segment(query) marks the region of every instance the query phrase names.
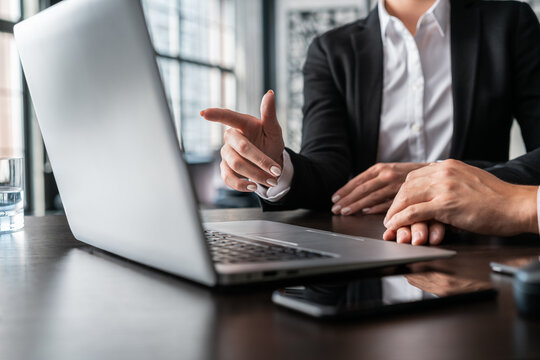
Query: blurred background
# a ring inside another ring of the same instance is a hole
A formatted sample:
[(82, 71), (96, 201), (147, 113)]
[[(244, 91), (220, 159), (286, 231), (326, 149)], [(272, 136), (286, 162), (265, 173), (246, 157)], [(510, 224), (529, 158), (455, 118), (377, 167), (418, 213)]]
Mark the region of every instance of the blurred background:
[[(366, 16), (377, 0), (142, 0), (155, 50), (177, 131), (196, 184), (198, 196), (203, 207), (244, 207), (259, 206), (254, 194), (242, 194), (226, 189), (219, 174), (219, 150), (224, 129), (221, 125), (208, 123), (199, 116), (200, 110), (209, 107), (224, 107), (258, 116), (260, 100), (267, 89), (274, 89), (277, 97), (278, 117), (283, 128), (287, 146), (299, 150), (302, 119), (303, 85), (302, 70), (307, 48), (313, 37), (332, 28)], [(26, 214), (42, 215), (49, 212), (62, 212), (62, 203), (40, 134), (13, 40), (13, 26), (18, 22), (62, 0), (0, 0), (0, 156), (24, 156), (26, 167)], [(525, 153), (519, 127), (513, 126), (510, 158)], [(536, 12), (540, 16), (540, 0), (529, 0)]]

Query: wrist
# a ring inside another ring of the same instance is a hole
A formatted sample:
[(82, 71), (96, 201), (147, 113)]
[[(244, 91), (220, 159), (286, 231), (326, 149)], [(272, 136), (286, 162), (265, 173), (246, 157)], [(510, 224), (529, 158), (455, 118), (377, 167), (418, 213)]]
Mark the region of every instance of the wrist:
[(517, 216), (516, 221), (520, 233), (532, 233), (539, 234), (538, 200), (537, 196), (538, 192), (538, 187), (532, 186), (518, 186), (513, 196), (517, 211), (513, 212)]

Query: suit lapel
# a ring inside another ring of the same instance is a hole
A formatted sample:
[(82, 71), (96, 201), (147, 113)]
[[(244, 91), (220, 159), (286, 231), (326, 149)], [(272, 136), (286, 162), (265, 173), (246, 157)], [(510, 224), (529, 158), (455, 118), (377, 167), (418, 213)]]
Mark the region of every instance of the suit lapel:
[(356, 147), (358, 163), (356, 164), (361, 171), (374, 164), (376, 160), (381, 109), (383, 74), (383, 52), (379, 19), (376, 6), (365, 21), (359, 24), (358, 31), (350, 35), (355, 55), (355, 93), (352, 101), (356, 101), (356, 117), (358, 124), (356, 137), (359, 141)]
[(451, 157), (461, 159), (464, 153), (468, 129), (471, 120), (474, 101), (477, 69), (480, 34), (480, 15), (478, 6), (475, 6), (471, 0), (465, 1), (454, 0), (451, 4), (451, 52), (453, 99), (454, 107), (454, 130), (451, 151)]

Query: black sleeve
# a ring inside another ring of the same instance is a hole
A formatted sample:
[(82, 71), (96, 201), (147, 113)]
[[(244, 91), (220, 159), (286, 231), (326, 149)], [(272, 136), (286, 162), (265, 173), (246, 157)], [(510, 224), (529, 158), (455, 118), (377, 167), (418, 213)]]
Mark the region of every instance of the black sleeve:
[(535, 14), (528, 4), (521, 3), (516, 37), (514, 42), (515, 46), (515, 50), (513, 56), (514, 61), (513, 68), (514, 79), (513, 88), (513, 112), (515, 117), (519, 123), (524, 141), (528, 152), (540, 147), (540, 25)]
[(326, 210), (330, 209), (331, 203), (331, 195), (347, 182), (351, 166), (351, 158), (347, 124), (348, 115), (344, 95), (337, 82), (327, 53), (318, 36), (310, 45), (304, 69), (304, 97), (302, 139), (302, 147), (300, 153), (296, 153), (288, 149), (294, 169), (290, 192), (281, 201), (274, 203), (261, 201), (264, 210), (281, 210), (299, 208)]
[(486, 170), (503, 180), (511, 183), (525, 185), (540, 185), (540, 149), (537, 149), (522, 156), (512, 160), (502, 165), (498, 165), (487, 169)]
[(540, 148), (540, 25), (535, 14), (527, 3), (519, 3), (519, 16), (514, 36), (513, 63), (513, 95), (512, 102), (513, 114), (519, 123), (522, 135), (528, 154), (507, 163), (499, 164), (493, 164), (482, 162), (466, 162), (472, 165), (486, 169), (505, 181), (514, 183), (535, 185), (540, 183), (540, 153), (534, 150)]
[(495, 162), (491, 161), (473, 160), (464, 160), (463, 162), (469, 165), (477, 167), (482, 169), (486, 169), (491, 167), (499, 165), (500, 163)]

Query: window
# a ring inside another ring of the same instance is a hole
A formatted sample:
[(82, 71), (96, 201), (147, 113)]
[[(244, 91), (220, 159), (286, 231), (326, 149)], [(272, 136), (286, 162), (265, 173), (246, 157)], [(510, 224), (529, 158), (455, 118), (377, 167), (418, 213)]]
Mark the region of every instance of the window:
[(209, 157), (221, 146), (222, 130), (220, 124), (213, 124), (203, 120), (199, 115), (201, 110), (208, 107), (219, 107), (236, 108), (236, 77), (233, 69), (235, 61), (235, 0), (142, 0), (166, 91), (179, 136), (188, 160), (196, 158)]
[(0, 156), (23, 157), (23, 105), (22, 72), (19, 62), (17, 50), (16, 50), (13, 37), (13, 26), (21, 17), (21, 4), (20, 0), (2, 0), (0, 3)]
[(21, 7), (20, 0), (3, 0), (0, 3), (0, 18), (7, 21), (16, 22), (21, 19)]

